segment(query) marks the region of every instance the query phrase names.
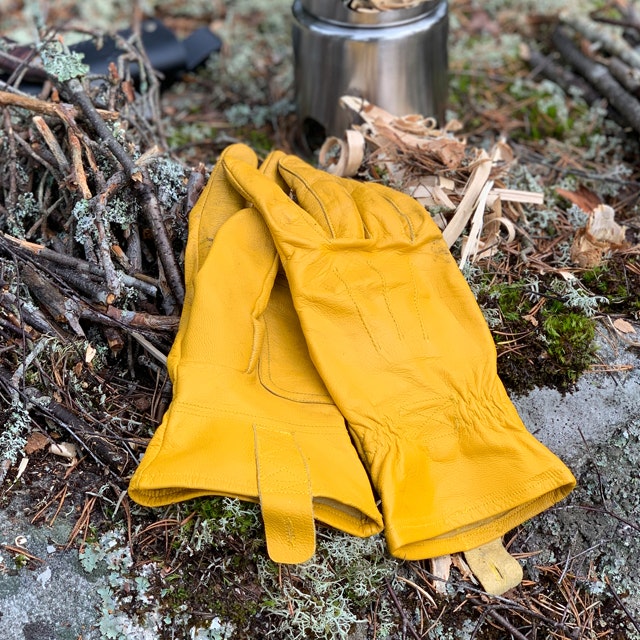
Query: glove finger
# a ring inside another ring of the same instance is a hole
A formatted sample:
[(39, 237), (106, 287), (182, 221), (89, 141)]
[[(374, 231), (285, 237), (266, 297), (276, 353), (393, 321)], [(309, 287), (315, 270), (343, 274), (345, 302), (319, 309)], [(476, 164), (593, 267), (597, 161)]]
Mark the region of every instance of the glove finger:
[(279, 162), (286, 154), (281, 151), (274, 151), (270, 153), (260, 165), (259, 171), (268, 178), (273, 181), (286, 193), (288, 193), (289, 189), (279, 172), (278, 167)]
[(397, 219), (386, 220), (381, 221), (390, 234), (394, 235), (402, 233), (413, 241), (421, 235), (426, 228), (437, 228), (434, 222), (432, 225), (431, 215), (422, 205), (409, 195), (379, 184), (367, 183), (367, 187), (388, 202), (389, 206), (395, 211), (401, 225), (401, 231), (397, 226)]
[(228, 179), (247, 201), (254, 204), (260, 212), (268, 225), (274, 240), (280, 249), (284, 249), (286, 245), (305, 243), (315, 246), (322, 240), (328, 238), (329, 234), (309, 215), (300, 207), (292, 201), (278, 185), (264, 175), (257, 169), (243, 161), (234, 157), (229, 156), (224, 158), (222, 163)]
[(369, 237), (357, 206), (352, 196), (355, 181), (340, 178), (314, 168), (305, 162), (294, 156), (284, 156), (279, 163), (282, 176), (296, 198), (299, 204), (325, 231), (331, 238), (348, 238), (361, 239)]
[(255, 209), (245, 208), (235, 213), (218, 231), (205, 262), (195, 278), (195, 291), (191, 315), (182, 343), (183, 361), (215, 361), (220, 364), (245, 371), (253, 367), (253, 360), (257, 355), (256, 345), (260, 343), (264, 324), (260, 319), (268, 302), (276, 275), (278, 266), (277, 255), (266, 224)]
[(245, 144), (234, 144), (224, 149), (215, 166), (208, 183), (190, 215), (189, 225), (192, 226), (192, 215), (195, 219), (194, 226), (199, 221), (199, 229), (196, 235), (197, 242), (197, 257), (195, 275), (204, 262), (213, 241), (220, 227), (235, 213), (246, 206), (243, 196), (237, 192), (229, 182), (223, 168), (223, 162), (226, 157), (238, 158), (254, 167), (258, 167), (258, 160), (254, 151)]
[[(368, 232), (369, 236), (377, 240), (376, 246), (383, 246), (385, 240), (396, 241), (412, 241), (416, 238), (422, 223), (413, 207), (407, 206), (411, 204), (396, 198), (400, 194), (380, 185), (366, 184), (350, 181), (356, 183), (351, 194), (359, 210), (362, 221)], [(405, 208), (409, 210), (409, 215), (405, 214), (398, 204), (403, 204)], [(380, 186), (380, 189), (370, 188)], [(419, 203), (414, 203), (419, 207)]]
[[(168, 356), (167, 366), (171, 379), (175, 381), (177, 365), (180, 359), (182, 342), (189, 320), (195, 294), (195, 282), (197, 273), (205, 262), (216, 233), (223, 223), (235, 213), (246, 206), (244, 198), (234, 190), (227, 180), (219, 159), (203, 191), (189, 214), (187, 243), (185, 249), (184, 271), (185, 275), (185, 296), (178, 330), (171, 350)], [(220, 158), (230, 155), (241, 158), (246, 162), (257, 165), (257, 156), (247, 145), (235, 144), (222, 151)]]

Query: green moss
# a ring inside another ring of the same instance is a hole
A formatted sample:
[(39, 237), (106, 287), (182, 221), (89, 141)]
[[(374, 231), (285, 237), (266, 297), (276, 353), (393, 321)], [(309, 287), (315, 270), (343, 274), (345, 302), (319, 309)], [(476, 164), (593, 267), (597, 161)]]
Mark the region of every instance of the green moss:
[[(570, 389), (595, 358), (595, 317), (602, 304), (608, 303), (608, 298), (590, 293), (576, 278), (566, 280), (550, 276), (542, 278), (524, 273), (520, 280), (508, 283), (489, 280), (489, 275), (475, 274), (470, 283), (493, 333), (498, 353), (498, 372), (508, 389), (516, 393), (527, 393), (536, 386), (556, 388), (563, 391)], [(536, 310), (535, 305), (542, 299), (545, 303)]]
[(594, 345), (595, 329), (595, 321), (583, 315), (567, 309), (562, 303), (552, 302), (543, 312), (543, 339), (545, 343), (547, 353), (561, 371), (563, 371), (569, 383), (574, 383), (580, 375), (593, 361), (596, 350)]
[(490, 298), (496, 300), (499, 309), (504, 320), (508, 322), (517, 322), (522, 320), (523, 315), (526, 315), (530, 310), (532, 305), (531, 301), (527, 295), (529, 284), (523, 281), (513, 283), (500, 283), (495, 285), (490, 288), (489, 293)]
[(247, 537), (252, 534), (256, 534), (261, 528), (259, 506), (232, 498), (218, 497), (211, 497), (198, 499), (185, 503), (185, 508), (188, 512), (193, 511), (200, 523), (200, 528), (211, 527), (213, 533), (220, 533), (231, 536)]
[(600, 307), (603, 312), (632, 312), (640, 307), (640, 276), (633, 267), (640, 265), (640, 260), (636, 257), (623, 257), (617, 256), (612, 258), (605, 263), (583, 272), (579, 276), (580, 281), (589, 289), (595, 293), (608, 298), (608, 303)]
[(14, 562), (16, 569), (21, 569), (27, 567), (28, 565), (29, 560), (28, 559), (25, 555), (21, 554), (18, 554), (14, 556)]

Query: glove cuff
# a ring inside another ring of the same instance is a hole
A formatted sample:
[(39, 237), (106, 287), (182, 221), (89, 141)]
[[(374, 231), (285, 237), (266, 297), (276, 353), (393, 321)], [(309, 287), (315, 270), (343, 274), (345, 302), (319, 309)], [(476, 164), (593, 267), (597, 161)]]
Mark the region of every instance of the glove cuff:
[(413, 427), (410, 441), (395, 444), (393, 456), (385, 456), (378, 450), (371, 458), (382, 463), (374, 476), (379, 478), (377, 486), (381, 494), (386, 534), (390, 551), (395, 556), (412, 561), (472, 549), (495, 539), (564, 498), (575, 487), (575, 478), (562, 461), (527, 431), (497, 376), (493, 385), (486, 383), (490, 396), (467, 401), (453, 400), (428, 422), (422, 422), (422, 438)]
[[(277, 562), (301, 563), (312, 555), (314, 543), (314, 519), (354, 535), (365, 537), (382, 531), (382, 518), (376, 507), (369, 481), (353, 447), (343, 422), (337, 424), (327, 407), (324, 424), (309, 425), (273, 420), (271, 412), (261, 414), (247, 406), (242, 412), (236, 407), (205, 406), (178, 402), (174, 399), (130, 483), (129, 492), (132, 499), (145, 506), (155, 507), (207, 495), (222, 495), (260, 503), (264, 519), (269, 555)], [(321, 411), (315, 411), (315, 418), (321, 417)]]
[[(562, 464), (559, 460), (557, 467), (537, 476), (518, 477), (516, 485), (481, 496), (468, 494), (464, 497), (450, 487), (435, 487), (436, 491), (442, 491), (452, 500), (450, 504), (438, 507), (437, 512), (421, 521), (384, 510), (387, 541), (391, 555), (407, 560), (418, 560), (473, 549), (501, 537), (509, 531), (563, 499), (575, 487), (575, 480), (570, 472), (561, 468)], [(513, 478), (507, 478), (505, 473), (503, 479), (506, 488)]]

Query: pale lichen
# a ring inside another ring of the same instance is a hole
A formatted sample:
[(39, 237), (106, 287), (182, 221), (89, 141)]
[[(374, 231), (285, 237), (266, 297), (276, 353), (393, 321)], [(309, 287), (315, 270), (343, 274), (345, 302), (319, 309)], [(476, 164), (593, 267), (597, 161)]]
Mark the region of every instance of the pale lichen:
[(16, 462), (18, 457), (22, 455), (26, 440), (25, 436), (30, 428), (30, 419), (27, 407), (20, 400), (15, 400), (9, 407), (0, 414), (3, 418), (3, 430), (0, 434), (0, 460), (9, 460), (12, 464)]
[(72, 79), (82, 77), (88, 73), (90, 69), (83, 61), (85, 55), (67, 50), (58, 42), (49, 42), (40, 48), (40, 55), (45, 71), (49, 74), (54, 76), (61, 82), (65, 82)]
[[(356, 625), (363, 622), (362, 611), (379, 598), (384, 599), (383, 588), (387, 579), (393, 581), (400, 563), (387, 554), (383, 536), (377, 536), (361, 539), (334, 531), (321, 532), (318, 538), (316, 556), (305, 563), (291, 567), (282, 580), (277, 566), (265, 558), (258, 559), (258, 574), (261, 585), (266, 595), (265, 605), (271, 614), (278, 620), (267, 633), (271, 637), (299, 640), (310, 638), (320, 638), (328, 640), (340, 640), (346, 638)], [(393, 626), (388, 618), (378, 630), (378, 639), (389, 638)], [(390, 614), (389, 608), (385, 608), (385, 613)]]

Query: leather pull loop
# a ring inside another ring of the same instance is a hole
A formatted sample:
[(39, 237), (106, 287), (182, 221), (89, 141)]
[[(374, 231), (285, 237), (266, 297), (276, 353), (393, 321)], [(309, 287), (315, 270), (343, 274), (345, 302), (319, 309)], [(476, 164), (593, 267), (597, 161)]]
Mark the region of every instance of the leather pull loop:
[(300, 563), (310, 559), (315, 551), (315, 531), (311, 483), (307, 464), (296, 442), (294, 434), (264, 426), (254, 425), (255, 446), (259, 496), (269, 557), (274, 561), (281, 563)]

